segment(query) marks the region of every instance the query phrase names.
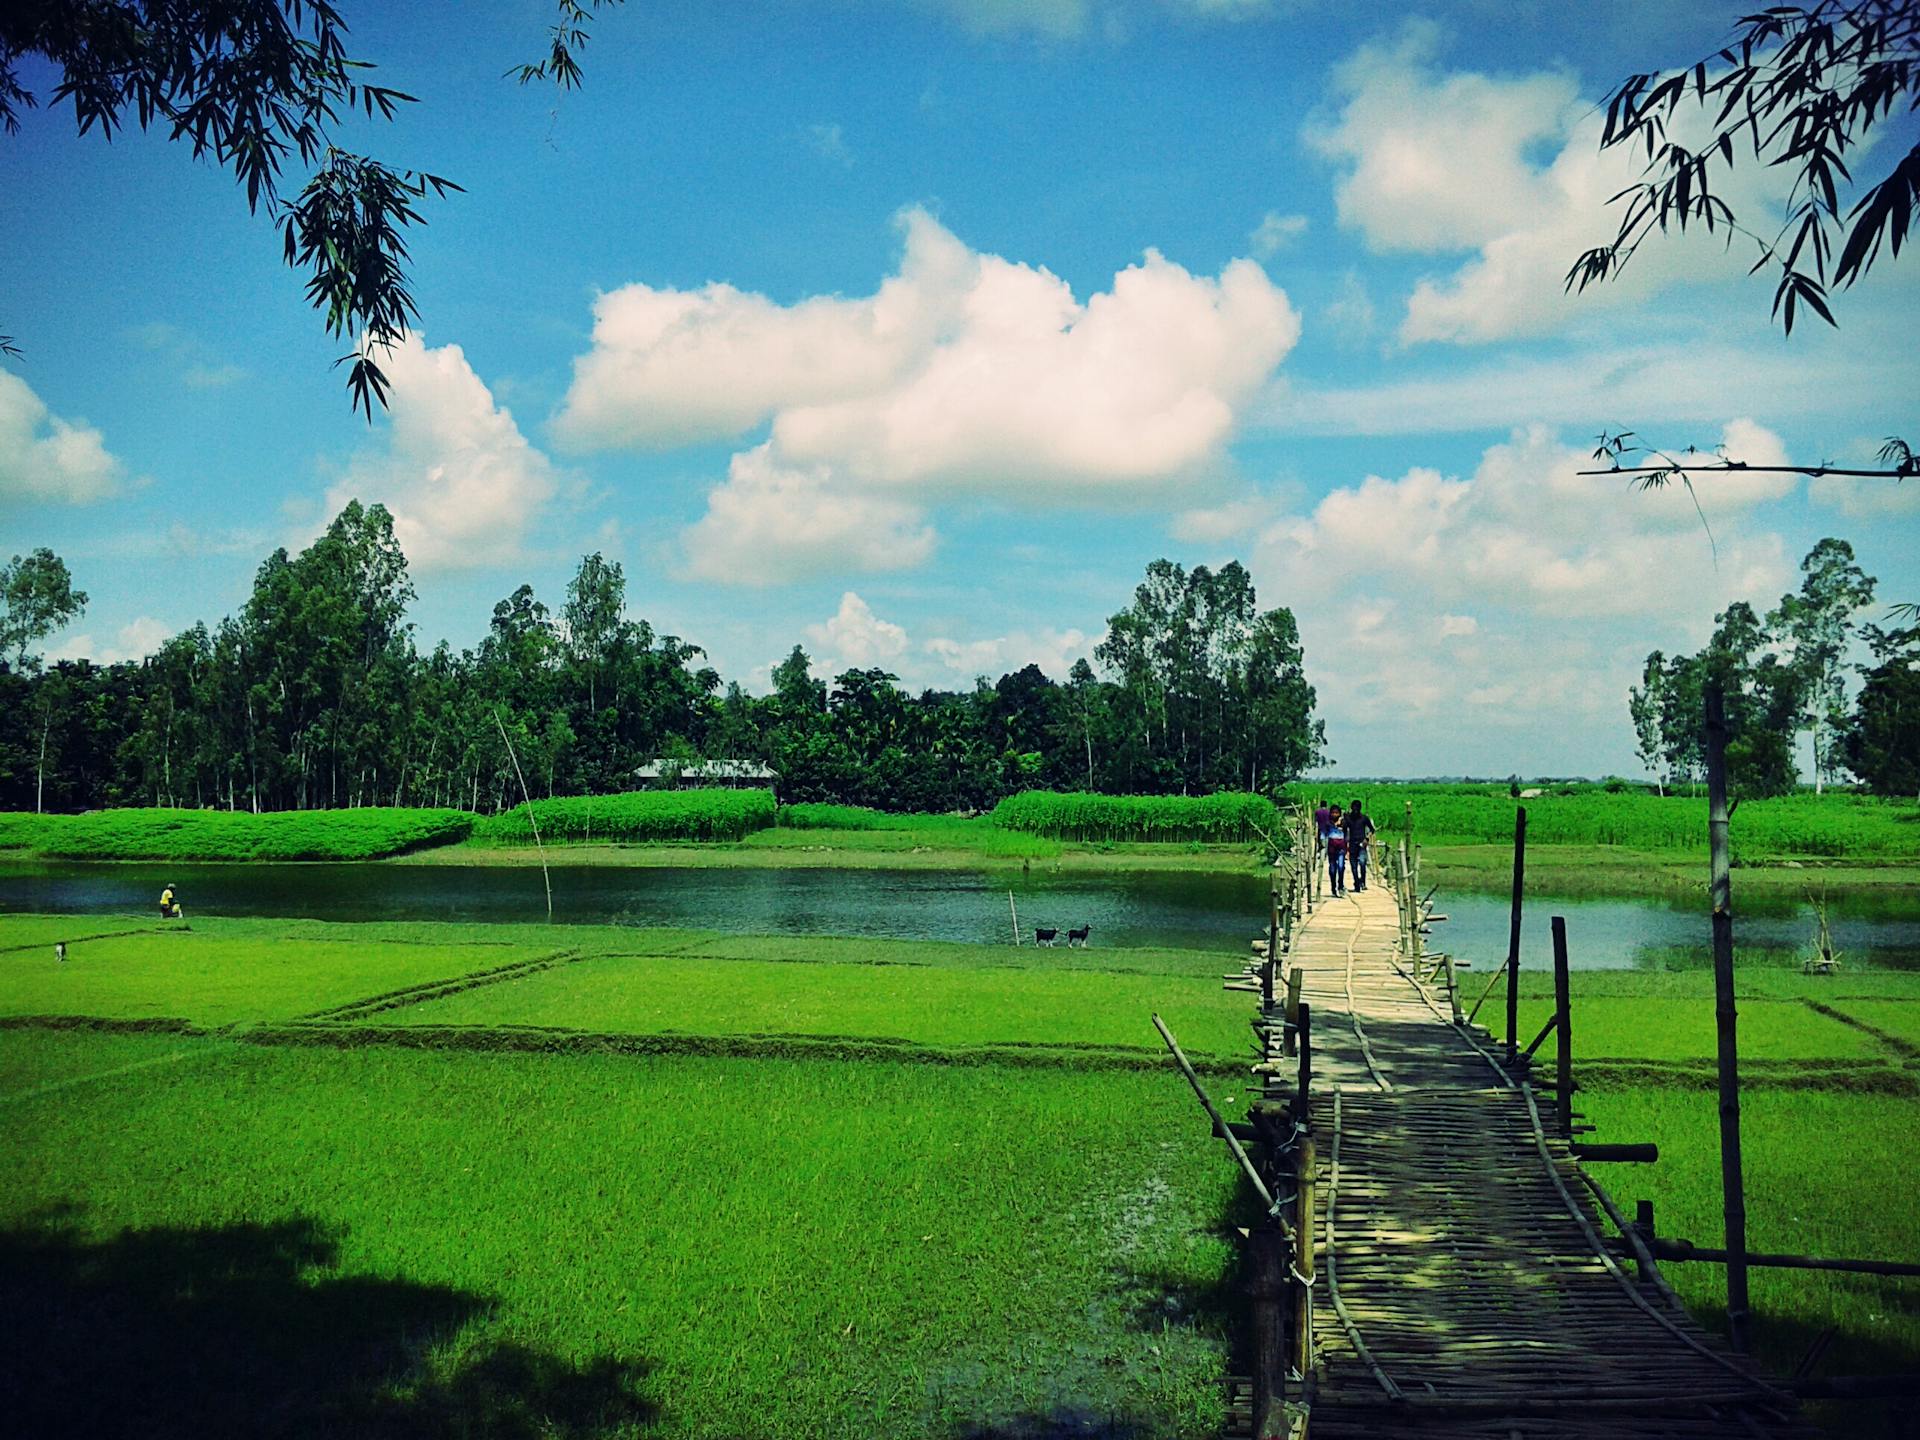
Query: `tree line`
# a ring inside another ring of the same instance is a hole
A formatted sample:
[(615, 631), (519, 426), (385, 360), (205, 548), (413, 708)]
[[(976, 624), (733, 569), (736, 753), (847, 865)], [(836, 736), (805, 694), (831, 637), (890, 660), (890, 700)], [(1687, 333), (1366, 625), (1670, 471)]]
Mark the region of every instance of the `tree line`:
[[(1656, 649), (1646, 657), (1641, 683), (1628, 692), (1640, 761), (1667, 786), (1697, 785), (1704, 776), (1704, 688), (1717, 677), (1726, 697), (1728, 778), (1735, 793), (1757, 797), (1790, 793), (1800, 782), (1795, 746), (1800, 733), (1809, 734), (1816, 792), (1848, 770), (1870, 789), (1887, 794), (1913, 794), (1920, 784), (1920, 628), (1859, 623), (1859, 615), (1873, 600), (1876, 582), (1859, 567), (1848, 542), (1826, 537), (1801, 561), (1802, 584), (1763, 616), (1744, 600), (1720, 613), (1708, 644), (1696, 654), (1668, 656)], [(1865, 644), (1873, 664), (1856, 666), (1848, 661), (1856, 639)], [(1850, 707), (1848, 700), (1850, 673), (1863, 680)]]
[(33, 649), (85, 608), (62, 561), (45, 550), (13, 560), (0, 581), (0, 809), (72, 811), (128, 804), (262, 811), (407, 804), (497, 812), (521, 799), (515, 759), (534, 798), (631, 790), (637, 767), (657, 759), (756, 761), (775, 771), (780, 797), (920, 811), (981, 809), (1026, 788), (1154, 794), (1276, 789), (1323, 759), (1324, 734), (1291, 611), (1258, 609), (1252, 580), (1237, 561), (1215, 570), (1156, 561), (1093, 653), (1057, 682), (1033, 664), (963, 690), (907, 692), (885, 668), (855, 668), (821, 680), (800, 644), (773, 670), (771, 694), (754, 695), (717, 673), (700, 647), (629, 614), (623, 568), (596, 553), (582, 559), (555, 610), (525, 584), (495, 605), (486, 633), (474, 648), (421, 650), (406, 614), (416, 595), (387, 510), (351, 502), (305, 551), (269, 555), (238, 614), (181, 631), (138, 662), (42, 664)]

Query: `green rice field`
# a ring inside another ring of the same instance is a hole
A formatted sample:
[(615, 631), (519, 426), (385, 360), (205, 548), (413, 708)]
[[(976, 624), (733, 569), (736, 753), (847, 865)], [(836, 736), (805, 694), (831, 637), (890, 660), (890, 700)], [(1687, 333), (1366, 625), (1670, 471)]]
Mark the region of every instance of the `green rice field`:
[[(683, 1436), (1213, 1436), (1238, 1319), (1231, 1227), (1247, 1220), (1236, 1177), (1147, 1023), (1165, 1015), (1226, 1114), (1245, 1104), (1248, 998), (1219, 988), (1240, 957), (1181, 950), (1067, 950), (589, 926), (194, 919), (191, 930), (139, 917), (0, 916), (0, 1292), (17, 1338), (0, 1359), (0, 1386), (23, 1433)], [(1912, 1258), (1914, 1053), (1920, 977), (1881, 971), (1824, 978), (1755, 965), (1741, 971), (1751, 1243), (1756, 1247)], [(1718, 1241), (1711, 976), (1680, 970), (1576, 974), (1574, 1048), (1582, 1109), (1604, 1140), (1658, 1140), (1662, 1161), (1601, 1171), (1622, 1205), (1653, 1198), (1664, 1234)], [(1909, 1370), (1920, 1360), (1920, 1298), (1909, 1283), (1767, 1271), (1754, 1281), (1765, 1357), (1789, 1367), (1813, 1332), (1837, 1326), (1830, 1372)], [(1674, 1265), (1669, 1275), (1711, 1324), (1719, 1270)], [(1527, 1033), (1547, 1013), (1546, 977), (1524, 974)]]

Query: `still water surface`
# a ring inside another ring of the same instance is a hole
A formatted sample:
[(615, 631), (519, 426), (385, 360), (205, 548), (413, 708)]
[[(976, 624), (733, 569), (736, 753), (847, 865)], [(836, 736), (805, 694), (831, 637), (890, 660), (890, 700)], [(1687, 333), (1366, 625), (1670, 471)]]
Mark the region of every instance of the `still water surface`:
[[(1023, 929), (1091, 925), (1094, 946), (1166, 945), (1243, 951), (1266, 920), (1266, 876), (1151, 872), (1026, 876), (960, 871), (678, 869), (561, 866), (552, 870), (556, 921), (690, 927), (745, 933), (824, 934), (1005, 944), (1012, 937), (1007, 893), (1011, 884)], [(61, 863), (0, 866), (0, 915), (7, 911), (98, 913), (148, 910), (165, 880), (178, 883), (190, 914), (305, 917), (330, 920), (539, 921), (546, 911), (537, 868), (358, 864), (156, 866)], [(1704, 955), (1709, 937), (1704, 900), (1560, 899), (1532, 896), (1523, 929), (1523, 967), (1550, 967), (1549, 914), (1567, 917), (1571, 962), (1579, 968), (1618, 968), (1675, 961), (1674, 946)], [(1837, 944), (1851, 964), (1920, 969), (1920, 892), (1909, 890), (1832, 901), (1828, 912)], [(1507, 951), (1508, 904), (1506, 898), (1451, 891), (1437, 905), (1450, 917), (1431, 942), (1482, 969), (1491, 969)], [(1791, 963), (1809, 946), (1815, 925), (1811, 906), (1779, 896), (1740, 898), (1736, 874), (1737, 942)]]

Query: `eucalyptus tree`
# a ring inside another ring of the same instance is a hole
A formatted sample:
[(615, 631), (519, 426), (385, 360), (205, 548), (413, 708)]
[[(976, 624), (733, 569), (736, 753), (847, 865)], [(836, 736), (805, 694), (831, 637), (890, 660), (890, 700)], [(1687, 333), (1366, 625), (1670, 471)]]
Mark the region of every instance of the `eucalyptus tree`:
[(16, 554), (0, 571), (0, 659), (10, 655), (14, 670), (26, 670), (36, 645), (83, 614), (89, 598), (84, 591), (75, 590), (65, 561), (44, 546), (23, 556)]
[(1838, 737), (1847, 724), (1846, 692), (1846, 657), (1857, 614), (1872, 602), (1876, 582), (1854, 562), (1854, 551), (1846, 541), (1829, 537), (1819, 541), (1800, 564), (1804, 578), (1798, 593), (1785, 594), (1767, 619), (1771, 631), (1787, 648), (1787, 658), (1800, 672), (1805, 701), (1800, 725), (1811, 733), (1816, 793), (1839, 766)]

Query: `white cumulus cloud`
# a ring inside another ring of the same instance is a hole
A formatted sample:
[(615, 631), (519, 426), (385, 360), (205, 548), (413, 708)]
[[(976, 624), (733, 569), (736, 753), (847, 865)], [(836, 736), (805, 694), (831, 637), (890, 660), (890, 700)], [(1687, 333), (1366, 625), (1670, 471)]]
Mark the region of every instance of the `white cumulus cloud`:
[(733, 456), (726, 481), (709, 492), (707, 513), (681, 535), (689, 575), (725, 584), (765, 587), (824, 573), (887, 571), (914, 568), (932, 556), (936, 535), (916, 507), (888, 497), (866, 495), (836, 487), (825, 468), (780, 465), (766, 445)]
[[(1599, 150), (1603, 118), (1565, 70), (1505, 76), (1442, 69), (1438, 63), (1443, 32), (1430, 22), (1412, 21), (1388, 41), (1364, 46), (1335, 71), (1336, 117), (1308, 127), (1307, 141), (1341, 168), (1334, 192), (1341, 223), (1359, 230), (1373, 250), (1471, 255), (1451, 271), (1420, 279), (1398, 329), (1401, 342), (1478, 343), (1555, 331), (1596, 308), (1634, 304), (1673, 280), (1741, 277), (1746, 264), (1729, 261), (1716, 240), (1668, 236), (1648, 247), (1614, 280), (1569, 297), (1564, 278), (1576, 255), (1612, 237), (1620, 212), (1609, 199), (1638, 179), (1645, 153)], [(1780, 182), (1766, 167), (1745, 165), (1718, 179), (1716, 188), (1740, 215), (1763, 212)], [(1706, 139), (1705, 118), (1684, 108), (1672, 120), (1677, 139)]]
[[(1792, 583), (1792, 564), (1780, 535), (1753, 525), (1750, 506), (1768, 497), (1761, 476), (1745, 482), (1760, 489), (1702, 498), (1716, 524), (1717, 564), (1689, 500), (1680, 491), (1638, 494), (1621, 481), (1577, 475), (1592, 464), (1584, 450), (1535, 425), (1486, 450), (1472, 473), (1461, 477), (1417, 466), (1396, 477), (1369, 476), (1328, 493), (1308, 511), (1276, 517), (1261, 533), (1249, 561), (1264, 601), (1294, 607), (1336, 751), (1366, 732), (1382, 738), (1410, 722), (1458, 742), (1461, 766), (1524, 770), (1567, 752), (1630, 754), (1624, 696), (1648, 650), (1701, 644), (1715, 612), (1737, 597), (1765, 605)], [(1729, 429), (1753, 456), (1766, 453), (1767, 433), (1745, 421)]]
[(55, 415), (26, 382), (10, 372), (0, 371), (0, 500), (56, 501), (82, 505), (108, 497), (119, 489), (123, 466), (107, 449), (102, 432), (92, 426)]
[(866, 298), (816, 297), (785, 305), (723, 284), (682, 292), (629, 284), (596, 303), (593, 348), (580, 359), (554, 426), (572, 446), (654, 448), (744, 435), (770, 421), (767, 441), (734, 457), (727, 480), (710, 493), (708, 514), (681, 537), (695, 575), (731, 583), (764, 584), (833, 567), (863, 571), (903, 568), (926, 559), (934, 543), (920, 507), (946, 497), (988, 497), (1022, 505), (1141, 503), (1218, 471), (1228, 441), (1300, 333), (1289, 299), (1252, 260), (1233, 260), (1215, 277), (1197, 276), (1152, 250), (1084, 301), (1047, 269), (972, 250), (921, 209), (899, 216), (905, 246), (899, 269)]
[(559, 487), (552, 462), (523, 437), (509, 411), (498, 405), (457, 344), (428, 348), (418, 335), (410, 335), (380, 362), (390, 379), (389, 422), (383, 447), (356, 456), (326, 498), (329, 515), (350, 499), (384, 503), (394, 515), (396, 536), (411, 565), (422, 570), (471, 568), (513, 561), (523, 554), (525, 538)]
[(807, 626), (807, 638), (824, 653), (820, 657), (822, 663), (832, 662), (834, 668), (884, 666), (907, 650), (907, 633), (902, 626), (879, 618), (858, 594), (849, 590), (843, 594), (837, 613), (824, 623)]

